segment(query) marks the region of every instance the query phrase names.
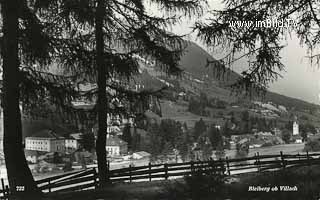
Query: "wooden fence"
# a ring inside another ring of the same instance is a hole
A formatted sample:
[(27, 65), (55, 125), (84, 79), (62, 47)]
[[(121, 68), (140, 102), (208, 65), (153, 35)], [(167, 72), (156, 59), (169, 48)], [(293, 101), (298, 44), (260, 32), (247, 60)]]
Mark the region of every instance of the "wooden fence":
[[(234, 175), (236, 174), (257, 172), (277, 170), (291, 167), (315, 165), (320, 163), (320, 153), (309, 154), (308, 152), (304, 154), (286, 155), (281, 152), (277, 155), (260, 155), (258, 153), (251, 157), (243, 158), (229, 159), (227, 156), (226, 159), (201, 161), (193, 161), (182, 163), (149, 164), (145, 166), (139, 166), (135, 167), (131, 166), (125, 168), (110, 170), (108, 166), (107, 179), (110, 183), (141, 181), (149, 181), (163, 179), (176, 178), (191, 175), (195, 173), (214, 174)], [(37, 181), (38, 186), (44, 193), (53, 192), (57, 192), (74, 191), (86, 189), (95, 189), (98, 185), (99, 182), (97, 172), (95, 168), (90, 168), (90, 169), (68, 173), (43, 179)], [(9, 190), (8, 186), (5, 186), (2, 179), (2, 188), (0, 192), (4, 198), (9, 195)]]

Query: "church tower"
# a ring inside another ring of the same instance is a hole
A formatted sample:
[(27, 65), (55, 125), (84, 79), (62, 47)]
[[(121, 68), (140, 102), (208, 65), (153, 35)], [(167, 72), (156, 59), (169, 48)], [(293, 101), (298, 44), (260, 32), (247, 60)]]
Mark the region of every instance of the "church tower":
[(298, 121), (296, 116), (295, 116), (293, 124), (293, 133), (292, 131), (293, 135), (299, 135), (299, 126)]

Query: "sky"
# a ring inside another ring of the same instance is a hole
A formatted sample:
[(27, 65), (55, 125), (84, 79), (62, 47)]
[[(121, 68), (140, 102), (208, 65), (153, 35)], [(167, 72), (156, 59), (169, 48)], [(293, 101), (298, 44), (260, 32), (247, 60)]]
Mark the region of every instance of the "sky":
[[(282, 50), (281, 54), (282, 58), (282, 62), (285, 66), (285, 70), (281, 73), (284, 78), (280, 78), (275, 82), (270, 84), (269, 87), (270, 90), (284, 95), (300, 99), (313, 103), (320, 104), (320, 70), (316, 66), (312, 66), (307, 58), (307, 49), (299, 44), (298, 38), (293, 35), (293, 36), (286, 41), (286, 47)], [(181, 23), (173, 27), (169, 31), (178, 34), (190, 34), (193, 23), (200, 19), (192, 18), (193, 19), (186, 18), (182, 18)], [(235, 63), (232, 67), (234, 71), (239, 72), (244, 68), (247, 63), (244, 59), (240, 61)], [(214, 8), (215, 9), (221, 9), (223, 6), (219, 0), (208, 0), (209, 7), (208, 9)], [(195, 34), (191, 34), (187, 39), (195, 42), (207, 50), (206, 46), (200, 41), (196, 39)], [(219, 55), (214, 52), (208, 52), (215, 58), (219, 58)], [(158, 8), (153, 7), (149, 9), (151, 12), (156, 13)], [(209, 15), (205, 15), (205, 16), (201, 18), (205, 18)]]

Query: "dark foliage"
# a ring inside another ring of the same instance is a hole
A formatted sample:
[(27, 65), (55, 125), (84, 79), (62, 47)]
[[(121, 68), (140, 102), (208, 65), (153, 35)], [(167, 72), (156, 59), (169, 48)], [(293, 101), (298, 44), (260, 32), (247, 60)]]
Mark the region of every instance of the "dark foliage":
[(83, 134), (82, 133), (81, 137), (80, 141), (79, 141), (82, 147), (83, 148), (87, 151), (91, 152), (95, 147), (95, 138), (93, 133), (92, 132), (88, 132)]
[[(318, 193), (319, 181), (318, 179), (319, 175), (319, 171), (317, 166), (313, 167), (302, 167), (294, 169), (289, 169), (272, 172), (261, 173), (249, 178), (243, 183), (237, 187), (232, 188), (228, 197), (232, 199), (246, 200), (249, 199), (259, 199), (263, 200), (274, 199), (282, 199), (286, 200), (295, 199), (306, 199), (315, 200), (319, 198), (319, 191)], [(279, 189), (277, 191), (261, 192), (249, 192), (248, 190), (249, 186), (256, 186), (258, 185), (264, 187), (276, 187)], [(279, 186), (286, 186), (297, 187), (297, 191), (281, 191)]]
[(208, 131), (208, 136), (210, 140), (211, 144), (214, 149), (217, 149), (218, 146), (223, 144), (223, 140), (222, 135), (219, 129), (214, 126), (216, 125), (211, 125)]
[(192, 176), (188, 176), (184, 177), (185, 183), (181, 183), (177, 182), (171, 186), (168, 186), (166, 190), (167, 190), (168, 197), (167, 198), (171, 200), (175, 199), (179, 200), (186, 199), (199, 200), (220, 199), (224, 199), (227, 190), (224, 181), (224, 175), (218, 174), (204, 174), (200, 171), (196, 171)]
[(201, 134), (202, 135), (207, 129), (207, 127), (205, 123), (201, 117), (200, 120), (195, 123), (193, 133), (194, 139), (197, 140)]
[(290, 131), (286, 129), (287, 130), (284, 130), (282, 134), (282, 138), (285, 143), (290, 143), (291, 136), (291, 132)]
[(128, 143), (128, 149), (131, 150), (132, 146), (133, 139), (132, 136), (131, 132), (130, 125), (126, 124), (123, 129), (122, 135), (121, 138)]
[[(280, 72), (285, 69), (281, 61), (280, 51), (283, 49), (285, 42), (290, 34), (296, 34), (302, 43), (306, 45), (312, 62), (319, 64), (320, 59), (318, 54), (314, 55), (314, 51), (320, 43), (319, 35), (320, 31), (319, 14), (318, 10), (319, 6), (319, 2), (308, 0), (297, 0), (277, 1), (273, 0), (261, 1), (254, 0), (250, 1), (246, 0), (225, 0), (223, 9), (217, 10), (212, 10), (210, 17), (203, 22), (196, 23), (195, 28), (198, 32), (198, 36), (207, 44), (215, 50), (223, 50), (227, 52), (225, 57), (221, 60), (210, 63), (215, 67), (218, 65), (230, 66), (237, 60), (244, 58), (248, 59), (248, 68), (242, 71), (240, 79), (233, 85), (235, 89), (244, 89), (248, 93), (253, 93), (252, 91), (262, 91), (266, 89), (269, 83), (274, 81), (281, 77)], [(284, 27), (276, 26), (232, 26), (230, 22), (245, 21), (250, 21), (255, 22), (259, 21), (263, 22), (268, 19), (270, 20), (275, 19), (279, 20), (290, 21), (290, 25)]]

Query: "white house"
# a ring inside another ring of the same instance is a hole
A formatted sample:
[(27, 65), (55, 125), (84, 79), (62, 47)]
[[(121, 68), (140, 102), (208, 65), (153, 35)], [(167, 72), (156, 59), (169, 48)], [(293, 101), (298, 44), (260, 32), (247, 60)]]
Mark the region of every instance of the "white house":
[(108, 134), (107, 133), (106, 150), (109, 156), (118, 156), (123, 154), (127, 154), (128, 151), (127, 142), (123, 141), (123, 140), (116, 136), (112, 136)]
[(292, 138), (292, 141), (293, 139), (294, 143), (299, 143), (297, 144), (303, 143), (303, 138), (299, 135), (294, 135)]
[(45, 129), (35, 134), (31, 137), (26, 137), (25, 140), (25, 149), (28, 150), (32, 150), (46, 152), (65, 152), (65, 140), (64, 138), (59, 136), (54, 132), (53, 131), (48, 129)]
[(75, 134), (70, 134), (68, 138), (65, 139), (65, 145), (66, 151), (72, 151), (77, 150), (80, 146), (80, 142), (82, 133), (73, 133)]
[(135, 159), (150, 158), (151, 154), (147, 152), (143, 151), (138, 151), (140, 152), (136, 152), (132, 154), (132, 158)]

